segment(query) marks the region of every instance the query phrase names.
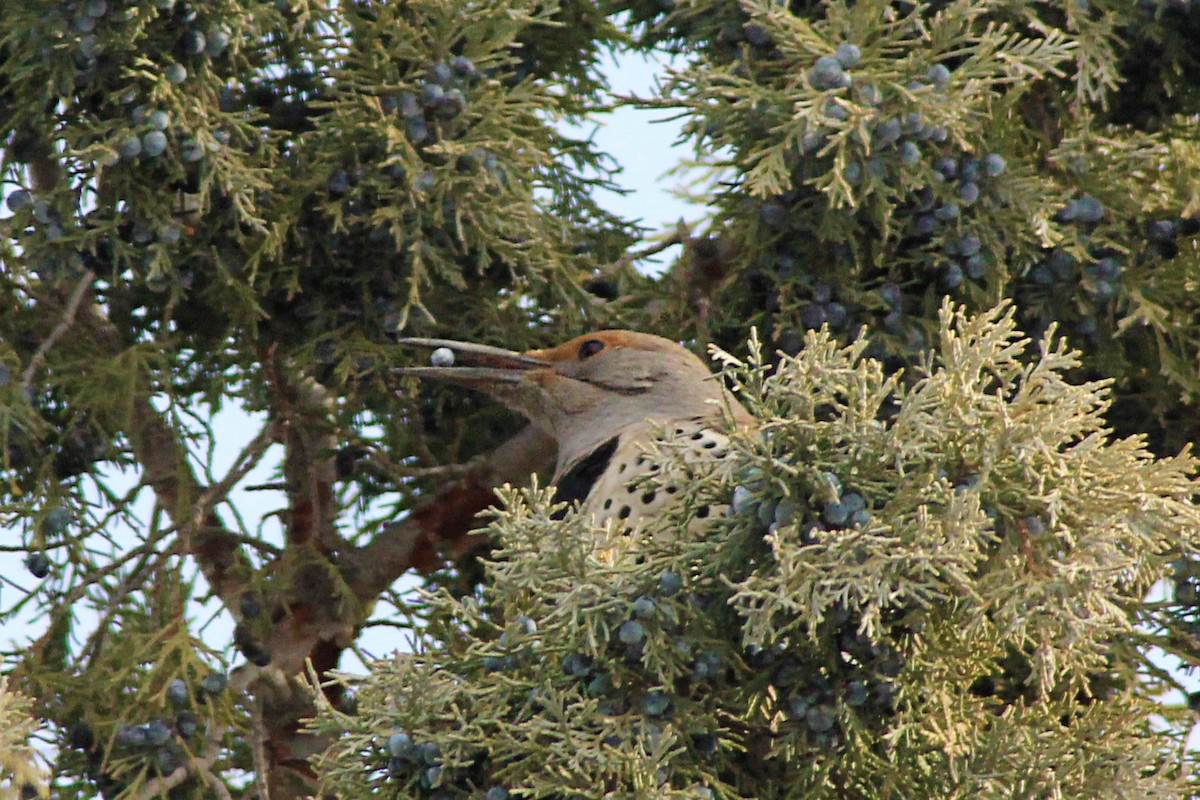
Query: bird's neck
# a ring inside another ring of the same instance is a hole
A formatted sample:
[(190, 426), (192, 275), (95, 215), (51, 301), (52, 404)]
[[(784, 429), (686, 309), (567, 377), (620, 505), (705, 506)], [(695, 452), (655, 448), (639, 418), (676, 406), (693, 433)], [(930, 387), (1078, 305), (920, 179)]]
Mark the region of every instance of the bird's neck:
[[(648, 444), (660, 434), (680, 427), (690, 430), (703, 427), (720, 427), (720, 412), (714, 412), (701, 415), (691, 415), (675, 419), (647, 419), (617, 428), (596, 427), (590, 430), (577, 431), (576, 435), (559, 439), (559, 449), (554, 478), (555, 483), (595, 455), (600, 450), (609, 446), (615, 439), (617, 450), (632, 446), (636, 441)], [(740, 421), (742, 416), (735, 414), (735, 421)]]
[(651, 436), (652, 424), (647, 420), (619, 427), (605, 426), (578, 426), (567, 434), (558, 437), (558, 452), (554, 479), (556, 483), (565, 475), (600, 449), (614, 440), (626, 441), (633, 437), (647, 437)]
[(721, 402), (706, 397), (676, 398), (677, 407), (667, 414), (663, 408), (639, 418), (632, 414), (606, 413), (607, 409), (594, 407), (585, 415), (576, 415), (571, 418), (555, 420), (550, 431), (557, 441), (558, 449), (555, 477), (559, 478), (615, 438), (619, 438), (623, 445), (635, 439), (651, 440), (657, 431), (682, 422), (690, 427), (711, 425), (716, 428), (727, 409), (736, 423), (746, 421), (751, 417), (732, 396), (722, 392)]

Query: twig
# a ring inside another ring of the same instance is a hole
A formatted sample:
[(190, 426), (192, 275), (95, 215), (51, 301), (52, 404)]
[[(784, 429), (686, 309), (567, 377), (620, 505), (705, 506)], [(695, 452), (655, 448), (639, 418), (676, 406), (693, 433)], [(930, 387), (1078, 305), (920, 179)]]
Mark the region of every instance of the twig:
[(478, 525), (476, 515), (493, 504), (495, 488), (505, 483), (524, 484), (531, 473), (549, 469), (553, 464), (555, 445), (547, 434), (529, 426), (492, 452), (472, 460), (463, 476), (437, 493), (419, 502), (405, 519), (387, 526), (367, 545), (343, 553), (340, 566), (360, 603), (372, 602), (398, 577), (413, 568), (424, 571), (431, 570), (468, 549), (475, 540), (469, 535)]
[(122, 602), (134, 592), (144, 587), (145, 583), (141, 576), (150, 567), (180, 553), (178, 543), (161, 551), (155, 551), (146, 547), (138, 549), (144, 551), (128, 574), (116, 585), (105, 599), (107, 607), (99, 619), (96, 627), (81, 650), (80, 661), (90, 661), (97, 658), (105, 639), (114, 629), (114, 620), (124, 609)]
[(205, 780), (218, 796), (220, 800), (233, 800), (227, 786), (207, 765), (197, 769), (198, 774), (205, 779)]
[(638, 261), (657, 255), (673, 246), (683, 244), (688, 237), (688, 231), (681, 221), (674, 233), (662, 240), (639, 250), (630, 251), (614, 262), (600, 269), (606, 275), (614, 275)]
[(279, 482), (273, 482), (262, 484), (255, 484), (244, 487), (244, 491), (285, 491), (289, 488), (287, 483), (281, 481)]
[(250, 748), (255, 771), (255, 781), (258, 791), (258, 800), (270, 800), (270, 792), (268, 776), (270, 767), (267, 761), (264, 744), (265, 738), (265, 730), (260, 698), (254, 697), (249, 702), (253, 726), (250, 738)]
[(1050, 570), (1039, 563), (1036, 555), (1031, 532), (1028, 526), (1022, 520), (1017, 526), (1020, 537), (1019, 548), (1026, 562), (1026, 567), (1030, 573), (1043, 576), (1050, 574)]
[[(69, 606), (80, 600), (86, 595), (87, 589), (115, 573), (132, 561), (154, 553), (160, 541), (174, 533), (174, 528), (163, 528), (158, 534), (152, 536), (144, 543), (120, 555), (102, 567), (97, 567), (89, 574), (82, 576), (81, 581), (58, 602), (65, 606)], [(178, 554), (179, 550), (174, 546), (163, 552), (167, 555)]]
[(172, 789), (178, 786), (192, 774), (199, 775), (209, 784), (222, 800), (232, 800), (228, 788), (212, 770), (212, 766), (216, 761), (220, 753), (222, 740), (228, 728), (224, 726), (214, 726), (206, 732), (203, 752), (189, 763), (181, 765), (169, 774), (146, 782), (136, 796), (136, 800), (148, 800), (165, 795)]
[(397, 464), (383, 452), (377, 450), (370, 453), (360, 460), (363, 468), (372, 470), (378, 475), (396, 482), (405, 479), (417, 479), (433, 477), (447, 479), (455, 478), (465, 473), (471, 466), (467, 463), (456, 463), (436, 465), (428, 467), (408, 467)]
[(90, 286), (95, 274), (93, 270), (88, 270), (80, 279), (68, 300), (63, 317), (47, 338), (43, 340), (34, 354), (22, 375), (23, 386), (27, 388), (31, 385), (34, 373), (47, 356), (50, 350), (74, 323), (76, 314), (86, 291)]
[(274, 423), (268, 422), (238, 455), (228, 473), (202, 493), (196, 502), (193, 517), (193, 525), (200, 525), (215, 505), (226, 498), (230, 490), (252, 470), (261, 460), (266, 451), (276, 440)]
[(146, 782), (136, 796), (137, 800), (148, 800), (165, 794), (183, 782), (192, 772), (196, 767), (192, 765), (181, 765), (168, 775), (152, 779)]

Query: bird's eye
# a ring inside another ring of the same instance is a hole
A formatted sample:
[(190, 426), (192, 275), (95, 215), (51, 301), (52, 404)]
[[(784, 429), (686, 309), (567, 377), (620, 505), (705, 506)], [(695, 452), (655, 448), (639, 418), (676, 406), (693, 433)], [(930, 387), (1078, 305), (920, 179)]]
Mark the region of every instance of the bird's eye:
[(604, 349), (605, 345), (604, 342), (598, 339), (587, 339), (580, 345), (579, 354), (579, 358), (582, 360), (594, 355)]

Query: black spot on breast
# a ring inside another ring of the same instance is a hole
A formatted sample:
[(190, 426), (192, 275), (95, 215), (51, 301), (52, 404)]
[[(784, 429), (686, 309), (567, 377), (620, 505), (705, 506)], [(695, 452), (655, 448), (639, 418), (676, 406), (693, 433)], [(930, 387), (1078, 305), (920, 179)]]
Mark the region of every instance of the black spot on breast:
[(712, 440), (708, 440), (703, 443), (702, 447), (706, 449), (712, 449), (716, 447), (718, 443)]
[(636, 493), (637, 489), (636, 485), (632, 483), (626, 485), (627, 492), (631, 494)]
[(676, 494), (678, 490), (678, 487), (671, 485), (673, 486), (667, 486), (664, 490), (669, 494)]
[(615, 436), (578, 462), (560, 478), (555, 487), (555, 501), (568, 503), (581, 502), (586, 498), (607, 468), (616, 449), (618, 440)]
[(656, 495), (655, 491), (648, 491), (642, 495), (641, 500), (643, 504), (648, 504), (652, 503), (655, 499)]
[(698, 432), (693, 433), (690, 438), (694, 440), (698, 441), (704, 438), (703, 432), (696, 431)]
[(606, 499), (603, 505), (604, 510), (610, 509), (614, 501), (610, 498)]
[(708, 517), (710, 512), (710, 506), (702, 506), (697, 509), (696, 514), (697, 518), (703, 519)]
[(622, 506), (618, 513), (618, 517), (621, 519), (626, 519), (630, 516), (631, 512), (630, 506)]

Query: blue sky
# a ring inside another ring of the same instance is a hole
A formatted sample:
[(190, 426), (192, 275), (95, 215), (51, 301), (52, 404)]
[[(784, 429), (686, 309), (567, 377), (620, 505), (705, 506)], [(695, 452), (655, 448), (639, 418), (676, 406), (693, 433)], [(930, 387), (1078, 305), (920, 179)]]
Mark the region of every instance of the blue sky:
[[(625, 217), (642, 220), (644, 225), (656, 231), (670, 227), (682, 217), (694, 219), (700, 216), (698, 209), (683, 202), (671, 193), (684, 179), (678, 176), (664, 177), (664, 173), (673, 167), (680, 158), (690, 154), (690, 146), (677, 149), (675, 143), (679, 136), (681, 121), (671, 120), (669, 111), (620, 108), (598, 123), (595, 139), (601, 150), (612, 154), (623, 167), (620, 183), (632, 193), (625, 195), (604, 193), (603, 201), (607, 207)], [(608, 64), (613, 93), (649, 97), (656, 76), (666, 67), (663, 61), (648, 61), (639, 55), (630, 54)]]

